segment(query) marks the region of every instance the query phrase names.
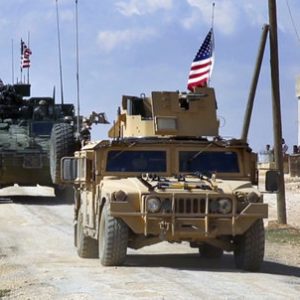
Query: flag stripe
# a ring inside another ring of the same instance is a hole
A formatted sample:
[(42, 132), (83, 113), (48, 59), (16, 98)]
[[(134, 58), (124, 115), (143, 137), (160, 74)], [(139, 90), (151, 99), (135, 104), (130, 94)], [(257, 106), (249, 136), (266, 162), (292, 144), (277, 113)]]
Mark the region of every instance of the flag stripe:
[(191, 68), (191, 72), (194, 71), (201, 69), (210, 69), (212, 64), (212, 63), (208, 64), (207, 64), (195, 66)]
[(200, 76), (193, 78), (192, 78), (188, 80), (188, 84), (195, 83), (199, 81), (203, 81), (201, 80), (206, 79), (210, 76), (209, 75), (207, 72), (206, 74), (204, 74)]
[(189, 75), (192, 76), (190, 75), (200, 74), (204, 72), (208, 72), (210, 71), (210, 67), (206, 67), (204, 68), (200, 68), (196, 70), (190, 71)]
[(191, 67), (195, 67), (201, 65), (207, 65), (211, 64), (212, 59), (210, 58), (206, 59), (200, 61), (192, 62)]
[(191, 75), (189, 76), (188, 80), (195, 78), (200, 77), (207, 74), (209, 77), (210, 72), (208, 71), (204, 72), (202, 72), (197, 74)]

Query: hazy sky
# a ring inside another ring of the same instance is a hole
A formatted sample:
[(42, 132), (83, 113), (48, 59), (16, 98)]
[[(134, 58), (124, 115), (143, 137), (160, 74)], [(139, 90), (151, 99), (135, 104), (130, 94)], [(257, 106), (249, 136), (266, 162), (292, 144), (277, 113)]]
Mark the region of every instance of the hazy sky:
[[(211, 26), (211, 3), (215, 1), (215, 63), (211, 84), (216, 90), (218, 105), (218, 113), (221, 123), (220, 134), (226, 137), (240, 137), (247, 100), (263, 24), (268, 22), (268, 0), (134, 0), (78, 0), (79, 19), (80, 71), (80, 94), (82, 114), (87, 115), (92, 111), (106, 112), (110, 122), (114, 120), (122, 94), (133, 95), (148, 94), (153, 90), (175, 90), (186, 91), (187, 79), (191, 63)], [(0, 77), (6, 83), (11, 83), (12, 79), (11, 45), (13, 40), (14, 48), (15, 80), (20, 79), (20, 39), (26, 40), (30, 31), (30, 47), (32, 51), (30, 74), (30, 79), (32, 86), (32, 96), (51, 96), (54, 84), (56, 87), (57, 101), (60, 101), (58, 54), (55, 0), (10, 0), (0, 0), (0, 58), (1, 68)], [(283, 126), (283, 135), (291, 150), (293, 144), (297, 144), (297, 100), (295, 96), (295, 78), (300, 72), (300, 44), (291, 21), (287, 4), (289, 4), (296, 27), (300, 31), (300, 11), (299, 0), (277, 0), (280, 69), (281, 103)], [(271, 97), (270, 84), (269, 49), (267, 45), (250, 128), (249, 142), (255, 150), (262, 150), (265, 144), (273, 144)], [(65, 102), (76, 103), (75, 6), (75, 0), (58, 0), (59, 5)], [(93, 128), (93, 138), (105, 138), (109, 126), (99, 125)]]

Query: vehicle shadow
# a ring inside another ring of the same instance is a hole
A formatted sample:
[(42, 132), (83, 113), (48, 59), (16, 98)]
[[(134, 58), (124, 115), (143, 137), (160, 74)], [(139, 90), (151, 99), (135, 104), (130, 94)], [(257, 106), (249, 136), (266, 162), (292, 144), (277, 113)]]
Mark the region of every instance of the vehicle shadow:
[(10, 201), (16, 204), (29, 205), (43, 205), (48, 206), (67, 205), (73, 205), (75, 200), (71, 197), (36, 197), (24, 196), (21, 196), (17, 197), (12, 197)]
[[(231, 254), (224, 254), (222, 258), (218, 259), (210, 259), (202, 258), (197, 254), (150, 254), (146, 255), (132, 254), (127, 256), (125, 266), (130, 267), (146, 267), (150, 268), (155, 267), (161, 267), (178, 269), (183, 270), (193, 270), (197, 271), (202, 270), (222, 272), (231, 272), (246, 273), (248, 272), (235, 268), (234, 256)], [(259, 272), (268, 274), (300, 277), (300, 267), (287, 265), (282, 263), (269, 261), (264, 261)]]

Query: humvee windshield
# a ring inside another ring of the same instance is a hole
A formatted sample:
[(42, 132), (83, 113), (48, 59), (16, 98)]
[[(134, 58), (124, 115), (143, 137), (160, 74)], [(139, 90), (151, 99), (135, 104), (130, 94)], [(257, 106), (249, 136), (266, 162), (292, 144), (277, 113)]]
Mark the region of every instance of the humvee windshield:
[(148, 151), (144, 150), (134, 151), (118, 151), (114, 150), (108, 152), (107, 160), (106, 171), (111, 172), (166, 172), (167, 167), (166, 156), (166, 151)]
[(238, 156), (236, 152), (226, 151), (227, 152), (215, 151), (202, 151), (204, 152), (198, 151), (179, 151), (179, 172), (199, 172), (204, 174), (217, 172), (220, 173), (238, 173), (239, 171)]

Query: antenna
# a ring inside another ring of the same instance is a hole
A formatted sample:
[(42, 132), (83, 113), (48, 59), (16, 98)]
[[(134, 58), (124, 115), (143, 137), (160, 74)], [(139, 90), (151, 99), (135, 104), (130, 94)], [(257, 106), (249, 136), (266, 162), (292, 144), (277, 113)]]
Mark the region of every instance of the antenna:
[(59, 18), (58, 4), (58, 0), (56, 0), (56, 10), (57, 28), (58, 42), (59, 60), (59, 65), (60, 77), (60, 81), (61, 99), (61, 104), (64, 104), (63, 86), (63, 81), (62, 68), (61, 51), (60, 33)]
[(14, 84), (14, 42), (12, 38), (11, 45), (11, 54), (12, 58), (11, 56), (12, 59), (11, 64), (12, 62), (11, 68), (12, 66), (12, 84)]
[(212, 22), (211, 27), (213, 30), (214, 26), (214, 16), (215, 6), (215, 2), (213, 2), (212, 5)]
[[(27, 68), (27, 84), (29, 84), (29, 74), (30, 64)], [(27, 43), (28, 45), (28, 49), (30, 49), (30, 32), (28, 32), (28, 39)]]
[(20, 81), (22, 84), (23, 74), (22, 62), (23, 58), (24, 47), (24, 43), (21, 37), (21, 52), (20, 59), (21, 57), (20, 64)]
[(55, 85), (53, 88), (53, 97), (55, 103)]
[(76, 72), (77, 90), (77, 133), (79, 137), (80, 129), (80, 103), (79, 84), (79, 46), (78, 21), (78, 0), (75, 0), (76, 10)]

